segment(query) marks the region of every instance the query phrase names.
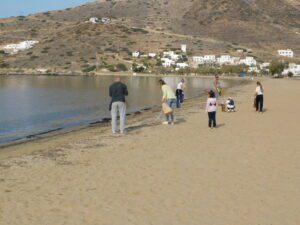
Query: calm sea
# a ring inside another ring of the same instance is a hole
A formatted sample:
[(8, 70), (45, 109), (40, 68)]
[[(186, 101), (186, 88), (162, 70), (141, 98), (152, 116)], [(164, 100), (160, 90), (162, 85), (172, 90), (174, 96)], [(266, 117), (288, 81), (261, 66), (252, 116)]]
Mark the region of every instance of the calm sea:
[[(57, 130), (76, 127), (100, 121), (104, 118), (110, 117), (108, 108), (110, 100), (108, 93), (108, 89), (114, 78), (111, 76), (100, 77), (52, 76), (0, 76), (0, 144), (2, 144), (32, 137), (39, 134)], [(161, 89), (157, 82), (159, 78), (153, 77), (124, 77), (123, 81), (128, 85), (129, 95), (127, 99), (128, 112), (134, 112), (151, 106), (160, 104), (161, 94)], [(198, 96), (208, 89), (212, 87), (213, 79), (193, 78), (185, 78), (187, 88), (185, 94), (187, 98)], [(177, 77), (168, 77), (164, 80), (175, 89), (177, 84), (181, 78)], [(222, 81), (224, 87), (232, 86), (238, 81)]]

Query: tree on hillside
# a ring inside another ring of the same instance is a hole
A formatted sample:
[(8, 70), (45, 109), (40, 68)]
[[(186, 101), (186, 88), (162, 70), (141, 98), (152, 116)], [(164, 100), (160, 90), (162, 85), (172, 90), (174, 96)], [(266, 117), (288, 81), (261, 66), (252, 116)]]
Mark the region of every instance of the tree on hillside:
[(284, 63), (275, 60), (271, 62), (269, 69), (270, 69), (270, 73), (273, 75), (277, 74), (279, 75), (283, 72), (284, 68)]

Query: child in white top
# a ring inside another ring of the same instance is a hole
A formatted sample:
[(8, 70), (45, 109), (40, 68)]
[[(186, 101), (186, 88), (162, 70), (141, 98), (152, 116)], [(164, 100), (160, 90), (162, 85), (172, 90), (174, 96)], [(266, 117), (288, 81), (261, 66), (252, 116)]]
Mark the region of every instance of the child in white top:
[(216, 99), (214, 91), (211, 90), (209, 93), (209, 98), (207, 100), (206, 107), (206, 111), (208, 114), (208, 120), (209, 118), (208, 125), (211, 129), (212, 128), (216, 127), (216, 119), (217, 103), (217, 99)]
[(255, 103), (256, 111), (261, 112), (263, 112), (264, 96), (264, 91), (261, 83), (258, 80), (257, 85), (255, 92)]

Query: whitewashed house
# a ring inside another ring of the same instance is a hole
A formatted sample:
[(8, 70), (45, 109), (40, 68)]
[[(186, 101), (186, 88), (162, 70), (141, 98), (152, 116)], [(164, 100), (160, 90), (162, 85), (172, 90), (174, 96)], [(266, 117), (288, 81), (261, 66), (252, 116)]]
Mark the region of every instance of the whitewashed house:
[(176, 61), (180, 59), (181, 57), (181, 56), (176, 54), (176, 53), (173, 52), (175, 51), (169, 51), (167, 52), (163, 52), (163, 57), (166, 57), (164, 58), (168, 57), (173, 60)]
[(12, 53), (12, 54), (17, 53), (17, 52), (26, 50), (34, 47), (35, 44), (39, 43), (39, 41), (27, 40), (22, 42), (21, 42), (17, 44), (9, 44), (3, 47), (3, 49), (5, 52)]
[(240, 61), (240, 57), (231, 57), (230, 61), (230, 65), (238, 65)]
[(46, 73), (47, 71), (47, 69), (43, 68), (37, 68), (36, 71), (40, 73)]
[(288, 50), (278, 50), (278, 55), (284, 57), (288, 57), (293, 58), (294, 56), (294, 52), (290, 49), (286, 49)]
[(295, 76), (300, 76), (300, 64), (291, 63), (290, 65), (289, 63), (289, 68), (284, 70), (282, 73), (284, 75), (288, 75), (289, 72), (290, 74), (290, 72)]
[(269, 62), (265, 62), (261, 64), (260, 63), (260, 68), (263, 69), (269, 68), (270, 64)]
[(215, 63), (216, 61), (216, 56), (214, 55), (204, 55), (204, 63)]
[(137, 58), (139, 57), (140, 53), (139, 51), (135, 51), (132, 53), (132, 57)]
[(89, 20), (89, 22), (96, 24), (100, 22), (100, 20), (96, 17), (91, 17)]
[(192, 59), (193, 63), (200, 65), (198, 64), (204, 64), (204, 57), (202, 56), (193, 56)]
[(177, 63), (176, 66), (176, 68), (180, 69), (184, 69), (190, 66), (186, 63)]
[(244, 64), (248, 66), (256, 66), (257, 64), (256, 59), (255, 61), (254, 57), (246, 57), (245, 59), (241, 59), (240, 62), (240, 64)]
[(104, 24), (108, 24), (112, 21), (111, 20), (110, 18), (103, 17), (105, 18), (101, 18), (101, 22)]
[(171, 59), (167, 58), (161, 58), (162, 66), (165, 67), (170, 67), (176, 63)]
[(188, 52), (187, 51), (187, 45), (185, 44), (181, 44), (181, 51), (184, 53)]
[(147, 55), (151, 58), (155, 58), (156, 57), (156, 53), (150, 53)]
[(232, 63), (231, 62), (231, 56), (229, 55), (221, 55), (221, 56), (217, 58), (217, 63), (221, 65), (228, 64)]
[(248, 72), (251, 73), (251, 72), (260, 73), (260, 71), (258, 67), (256, 66), (251, 66), (248, 68)]

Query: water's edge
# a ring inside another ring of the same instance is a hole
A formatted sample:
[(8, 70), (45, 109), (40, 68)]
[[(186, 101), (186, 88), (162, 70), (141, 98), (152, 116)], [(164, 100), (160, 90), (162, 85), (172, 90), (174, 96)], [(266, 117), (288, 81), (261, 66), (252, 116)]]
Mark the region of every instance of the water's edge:
[[(104, 127), (110, 125), (111, 117), (104, 117), (99, 120), (91, 122), (78, 126), (65, 127), (61, 127), (37, 133), (34, 134), (34, 133), (22, 138), (18, 138), (14, 140), (3, 143), (0, 144), (0, 149), (5, 149), (5, 148), (25, 143), (43, 139), (45, 138), (49, 138), (54, 137), (58, 135), (63, 135), (68, 133), (75, 132), (80, 130), (87, 129), (91, 127), (100, 126)], [(153, 110), (159, 110), (161, 106), (157, 105), (153, 105), (151, 106), (142, 108), (134, 111), (130, 113), (127, 113), (127, 116), (137, 116), (143, 113)], [(241, 81), (228, 87), (229, 90), (235, 87), (239, 86), (243, 86), (250, 83), (250, 80), (239, 80)], [(184, 101), (188, 101), (199, 98), (203, 98), (206, 94), (205, 90), (202, 93), (196, 96), (184, 99), (186, 100)]]

